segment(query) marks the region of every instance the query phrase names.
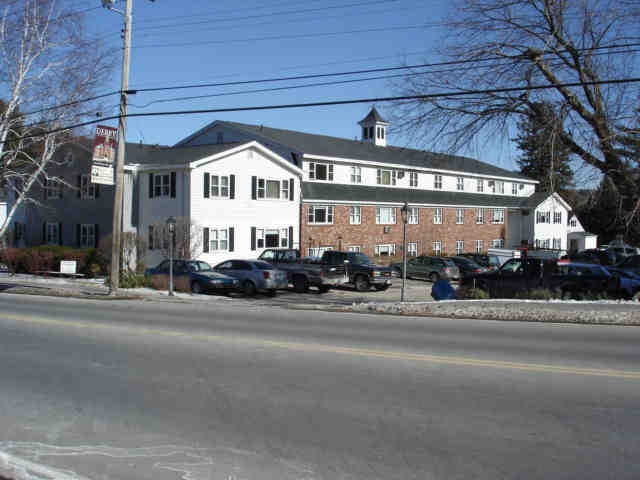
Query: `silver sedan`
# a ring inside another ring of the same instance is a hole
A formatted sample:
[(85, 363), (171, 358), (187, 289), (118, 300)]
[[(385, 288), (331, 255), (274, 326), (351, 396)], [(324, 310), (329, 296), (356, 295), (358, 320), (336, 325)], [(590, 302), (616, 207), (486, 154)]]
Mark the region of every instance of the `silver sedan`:
[(288, 285), (287, 275), (285, 271), (279, 270), (269, 263), (258, 260), (234, 260), (226, 260), (214, 267), (214, 270), (236, 279), (240, 282), (240, 287), (247, 296), (253, 296), (257, 292), (264, 292), (271, 295), (275, 295), (277, 289), (286, 289)]

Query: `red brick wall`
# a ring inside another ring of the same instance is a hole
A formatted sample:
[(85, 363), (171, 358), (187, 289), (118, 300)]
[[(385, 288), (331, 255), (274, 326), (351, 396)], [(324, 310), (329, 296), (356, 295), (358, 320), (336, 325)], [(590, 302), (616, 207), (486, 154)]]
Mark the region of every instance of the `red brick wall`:
[[(307, 255), (309, 247), (331, 246), (335, 249), (345, 249), (350, 245), (359, 245), (363, 253), (373, 257), (376, 244), (396, 244), (396, 255), (401, 255), (403, 228), (400, 208), (396, 208), (396, 225), (390, 225), (390, 233), (384, 233), (384, 225), (376, 225), (376, 206), (361, 206), (361, 225), (349, 225), (349, 205), (334, 205), (333, 225), (314, 225), (308, 223), (308, 204), (303, 204), (301, 215), (301, 248), (303, 255)], [(464, 224), (456, 225), (456, 208), (443, 208), (443, 224), (433, 224), (434, 208), (428, 208), (419, 208), (419, 224), (407, 224), (407, 242), (416, 242), (418, 254), (432, 254), (432, 241), (442, 241), (442, 255), (455, 255), (457, 240), (464, 240), (464, 252), (475, 252), (475, 240), (484, 240), (484, 251), (491, 247), (492, 240), (505, 237), (507, 217), (505, 210), (505, 224), (492, 224), (492, 209), (485, 209), (484, 224), (476, 225), (476, 208), (465, 208)]]

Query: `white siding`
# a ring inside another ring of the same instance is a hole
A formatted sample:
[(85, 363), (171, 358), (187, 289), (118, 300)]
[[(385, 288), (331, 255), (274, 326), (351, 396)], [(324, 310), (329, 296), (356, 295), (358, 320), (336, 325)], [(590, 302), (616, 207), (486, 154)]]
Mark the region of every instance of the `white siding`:
[[(234, 252), (224, 251), (202, 253), (199, 258), (213, 265), (230, 258), (257, 258), (263, 249), (251, 250), (251, 227), (270, 229), (288, 229), (293, 226), (293, 246), (297, 249), (299, 240), (300, 178), (297, 172), (273, 160), (262, 152), (254, 148), (249, 148), (229, 155), (193, 169), (190, 174), (192, 187), (190, 198), (192, 220), (200, 227), (215, 229), (234, 228)], [(288, 200), (252, 199), (252, 176), (265, 179), (284, 180), (294, 179), (294, 201)], [(205, 172), (211, 175), (235, 175), (235, 199), (204, 198), (204, 176)]]
[[(567, 221), (568, 211), (554, 196), (550, 196), (535, 209), (530, 215), (533, 228), (533, 243), (537, 240), (549, 240), (549, 243), (552, 247), (554, 238), (561, 238), (561, 249), (567, 250), (567, 232), (568, 234)], [(546, 212), (550, 212), (550, 223), (536, 223), (536, 220), (538, 212)], [(558, 225), (553, 223), (555, 212), (561, 212), (562, 216), (561, 222)]]

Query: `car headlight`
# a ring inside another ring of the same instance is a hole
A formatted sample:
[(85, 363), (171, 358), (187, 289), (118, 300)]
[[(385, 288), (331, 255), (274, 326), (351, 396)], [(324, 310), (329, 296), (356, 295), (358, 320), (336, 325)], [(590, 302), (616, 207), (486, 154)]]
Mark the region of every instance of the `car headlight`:
[(381, 271), (373, 271), (372, 274), (374, 277), (379, 276), (383, 275)]
[(208, 282), (215, 285), (218, 285), (223, 283), (223, 281), (219, 279), (212, 279)]

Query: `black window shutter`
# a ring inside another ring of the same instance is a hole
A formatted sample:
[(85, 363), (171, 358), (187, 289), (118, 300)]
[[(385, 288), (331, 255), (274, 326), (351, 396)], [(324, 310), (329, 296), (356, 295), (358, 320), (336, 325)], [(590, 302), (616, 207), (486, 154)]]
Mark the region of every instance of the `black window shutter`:
[(43, 200), (46, 200), (47, 198), (47, 190), (48, 180), (45, 178), (43, 182), (42, 191), (42, 196)]
[(203, 253), (208, 253), (210, 245), (209, 244), (209, 228), (204, 227), (206, 228), (203, 228)]
[(82, 177), (81, 175), (77, 175), (77, 197), (80, 198), (81, 196), (81, 181)]
[(210, 196), (210, 174), (208, 173), (204, 173), (203, 193), (203, 197), (205, 198), (209, 198)]
[(77, 247), (80, 247), (81, 245), (81, 224), (76, 224), (76, 241)]
[(61, 245), (62, 245), (62, 223), (60, 222), (58, 222), (58, 244)]
[(229, 197), (230, 199), (234, 199), (235, 197), (235, 175), (230, 175), (229, 180), (229, 186), (230, 190), (229, 193)]
[(252, 251), (256, 250), (256, 227), (251, 227), (251, 249)]
[(289, 200), (292, 201), (294, 200), (294, 180), (292, 177), (289, 181)]
[(45, 222), (43, 222), (42, 237), (42, 243), (45, 244), (47, 243), (46, 231), (47, 223)]
[(251, 187), (252, 185), (252, 199), (255, 200), (257, 199), (257, 178), (256, 176), (252, 176)]
[(228, 231), (229, 251), (232, 252), (234, 251), (234, 227), (229, 227)]
[(154, 177), (153, 173), (149, 173), (148, 175), (149, 191), (148, 189), (149, 194), (149, 198), (153, 198), (154, 191), (154, 187), (153, 183)]
[(293, 226), (289, 226), (288, 233), (289, 244), (289, 248), (293, 248)]
[(153, 225), (149, 225), (148, 230), (148, 250), (153, 250), (154, 248), (154, 229)]
[(94, 240), (95, 238), (94, 244), (94, 248), (98, 248), (99, 242), (99, 224), (94, 224)]
[(95, 184), (94, 186), (95, 198), (99, 198), (100, 194), (100, 184)]
[(176, 198), (176, 172), (171, 172), (170, 175), (170, 197), (172, 198)]

